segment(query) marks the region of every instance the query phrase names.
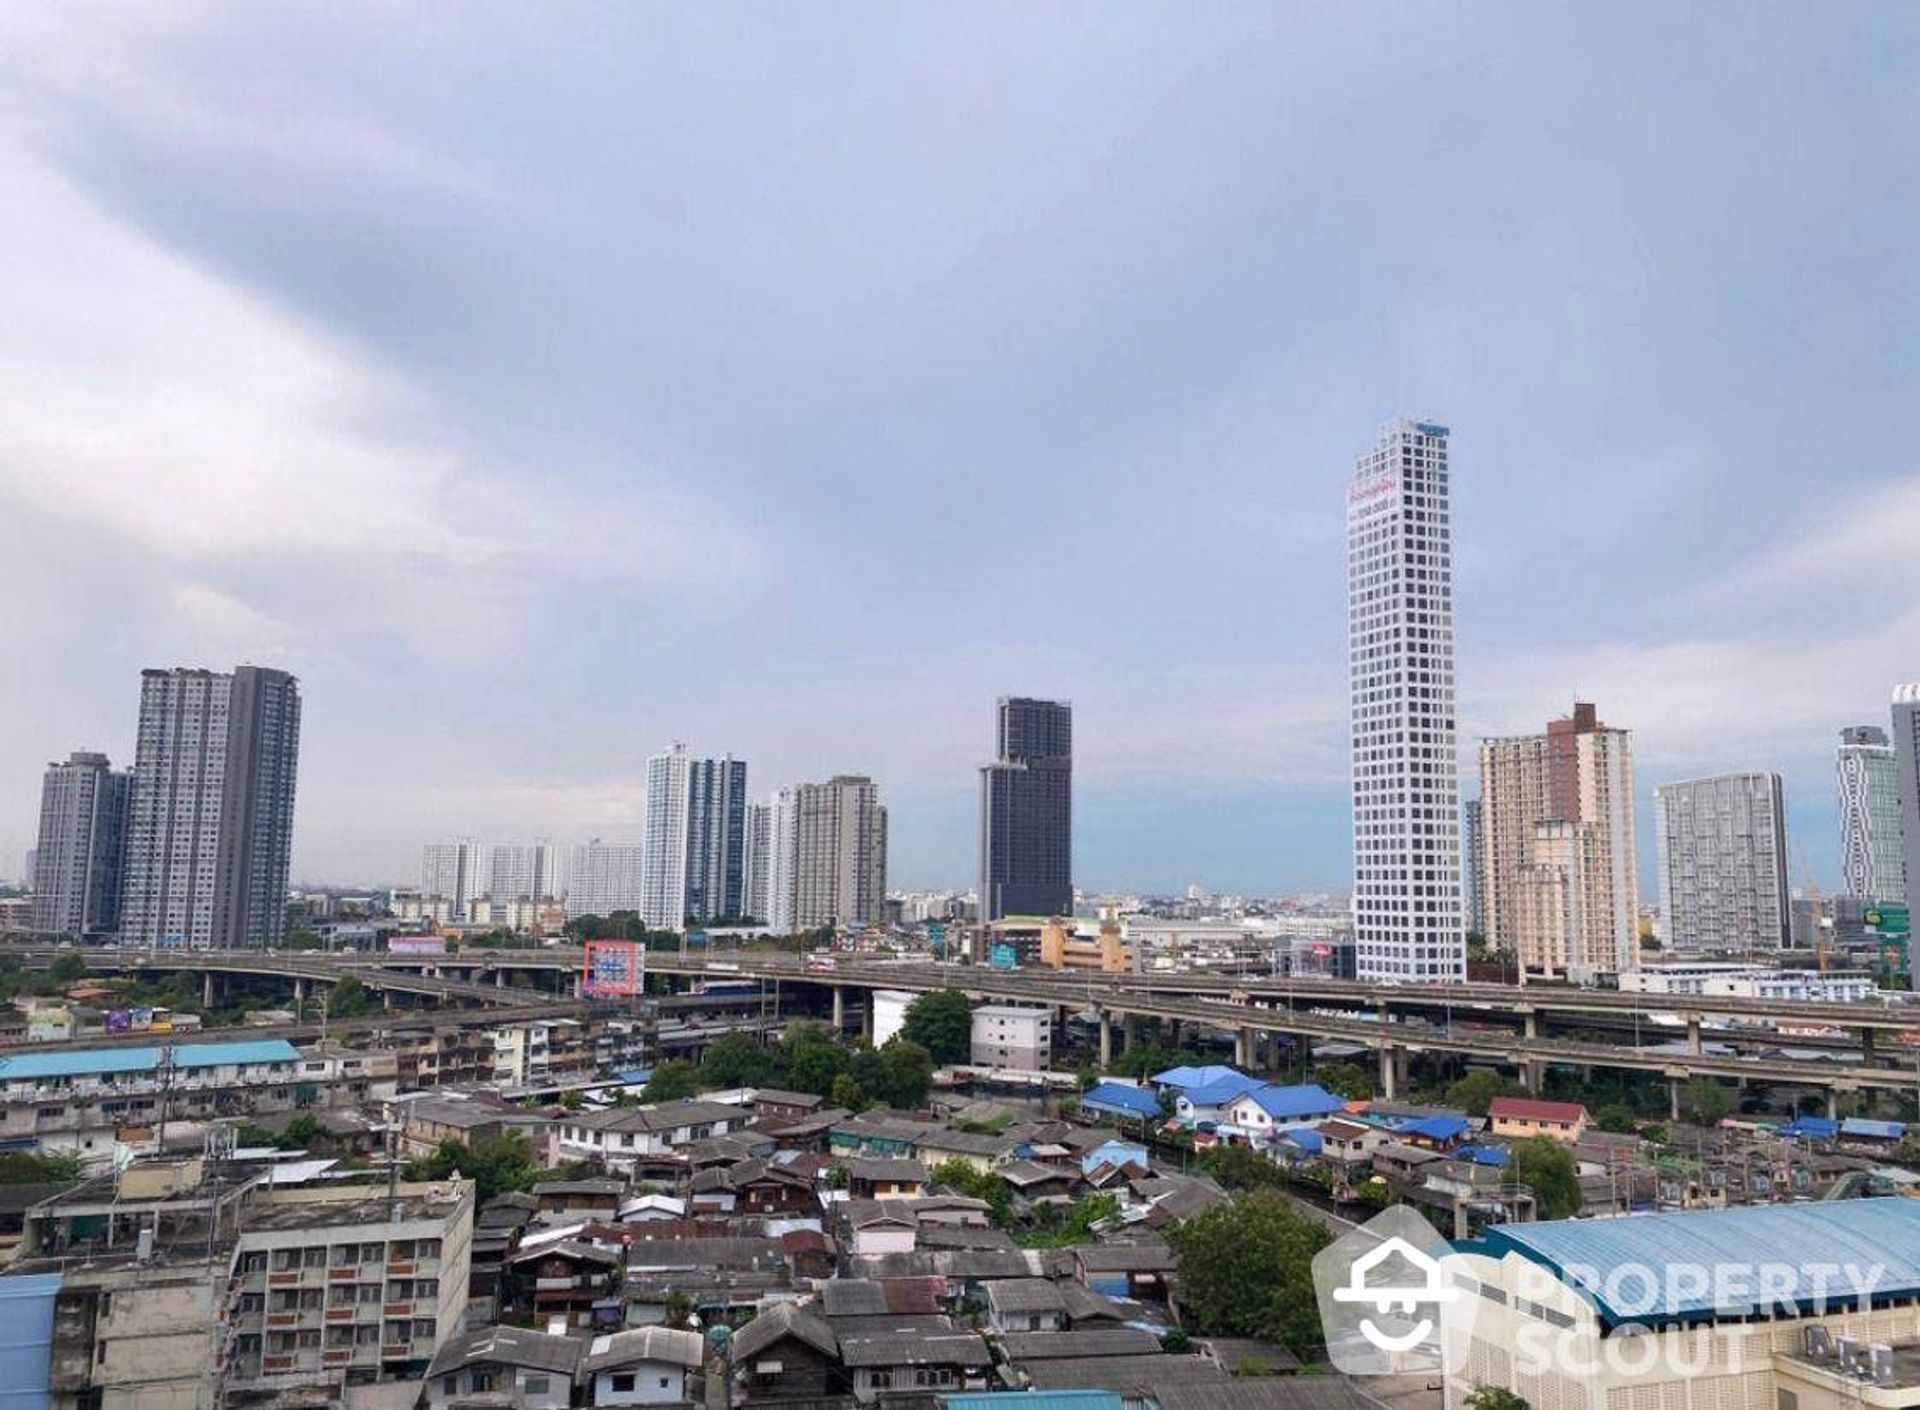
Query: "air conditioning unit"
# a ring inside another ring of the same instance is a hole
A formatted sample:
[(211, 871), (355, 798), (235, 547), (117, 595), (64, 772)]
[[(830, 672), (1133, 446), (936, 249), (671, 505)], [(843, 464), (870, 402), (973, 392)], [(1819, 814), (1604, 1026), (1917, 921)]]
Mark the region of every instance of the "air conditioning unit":
[(1874, 1344), (1869, 1347), (1868, 1362), (1868, 1370), (1873, 1383), (1878, 1386), (1890, 1386), (1894, 1380), (1894, 1359), (1893, 1348), (1887, 1344)]

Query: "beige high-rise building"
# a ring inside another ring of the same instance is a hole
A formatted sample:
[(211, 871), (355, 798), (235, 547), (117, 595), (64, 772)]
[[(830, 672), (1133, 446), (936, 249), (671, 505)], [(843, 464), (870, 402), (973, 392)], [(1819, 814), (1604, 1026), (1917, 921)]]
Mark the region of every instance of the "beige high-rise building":
[(1599, 723), (1594, 705), (1578, 701), (1571, 716), (1551, 722), (1543, 735), (1484, 740), (1481, 746), (1482, 803), (1484, 838), (1481, 885), (1488, 943), (1513, 950), (1524, 972), (1555, 976), (1573, 969), (1614, 972), (1638, 967), (1637, 888), (1630, 733)]
[(827, 926), (856, 926), (878, 922), (884, 915), (886, 888), (887, 817), (871, 778), (863, 776), (838, 776), (823, 784), (800, 784), (795, 790), (796, 830), (793, 929), (804, 930)]

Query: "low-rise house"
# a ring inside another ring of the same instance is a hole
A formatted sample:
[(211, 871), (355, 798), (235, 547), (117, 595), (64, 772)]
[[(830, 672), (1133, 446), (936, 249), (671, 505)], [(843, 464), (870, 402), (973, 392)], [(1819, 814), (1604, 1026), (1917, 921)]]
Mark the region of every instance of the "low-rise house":
[(895, 1201), (863, 1201), (847, 1210), (846, 1218), (850, 1233), (850, 1252), (857, 1257), (913, 1252), (917, 1246), (918, 1220), (910, 1213), (889, 1208)]
[(569, 1238), (524, 1248), (507, 1260), (507, 1299), (516, 1308), (542, 1321), (563, 1315), (572, 1326), (589, 1326), (595, 1305), (609, 1297), (618, 1287), (621, 1258), (619, 1251)]
[(1417, 1184), (1423, 1179), (1422, 1170), (1445, 1159), (1442, 1153), (1388, 1139), (1377, 1146), (1372, 1153), (1372, 1166), (1375, 1173), (1393, 1182), (1403, 1184)]
[(1146, 1147), (1136, 1143), (1114, 1140), (1108, 1140), (1082, 1153), (1079, 1160), (1082, 1176), (1090, 1176), (1103, 1166), (1119, 1170), (1134, 1167), (1144, 1172), (1150, 1169), (1150, 1160)]
[(529, 1410), (564, 1410), (572, 1404), (584, 1344), (571, 1336), (556, 1336), (513, 1326), (489, 1326), (457, 1335), (442, 1346), (432, 1361), (421, 1396), (428, 1410), (446, 1410), (475, 1397), (500, 1396), (509, 1404)]
[(1314, 1083), (1290, 1086), (1264, 1085), (1251, 1088), (1231, 1098), (1225, 1107), (1225, 1120), (1232, 1125), (1262, 1134), (1277, 1127), (1315, 1123), (1345, 1110), (1345, 1102)]
[(1450, 1152), (1467, 1140), (1471, 1133), (1471, 1124), (1466, 1117), (1449, 1114), (1434, 1114), (1405, 1122), (1393, 1129), (1393, 1139), (1412, 1145), (1442, 1152)]
[(672, 1404), (694, 1400), (704, 1353), (703, 1339), (698, 1332), (660, 1327), (645, 1327), (596, 1336), (587, 1346), (578, 1371), (594, 1407)]
[(697, 1100), (689, 1100), (632, 1108), (615, 1108), (595, 1113), (571, 1113), (555, 1125), (550, 1136), (549, 1161), (554, 1164), (577, 1159), (594, 1160), (610, 1171), (631, 1175), (643, 1160), (669, 1158), (678, 1160), (683, 1149), (694, 1142), (730, 1132), (745, 1124), (749, 1116), (742, 1107)]
[(1016, 1156), (1024, 1143), (1016, 1136), (949, 1130), (929, 1133), (918, 1141), (918, 1158), (929, 1170), (948, 1161), (958, 1161), (981, 1173), (989, 1173)]
[(1387, 1133), (1379, 1128), (1360, 1121), (1342, 1118), (1321, 1122), (1316, 1129), (1321, 1139), (1321, 1153), (1327, 1160), (1347, 1166), (1369, 1162), (1375, 1150), (1386, 1141)]
[(777, 1305), (759, 1314), (734, 1335), (732, 1347), (736, 1380), (751, 1404), (776, 1404), (788, 1401), (818, 1401), (844, 1392), (845, 1380), (841, 1368), (838, 1340), (826, 1320), (814, 1310), (791, 1302)]
[(1051, 1332), (1064, 1330), (1068, 1323), (1067, 1303), (1061, 1287), (1053, 1281), (1042, 1278), (1025, 1278), (991, 1282), (983, 1289), (988, 1323), (996, 1333), (1025, 1332)]
[(853, 1397), (868, 1404), (891, 1392), (954, 1389), (985, 1389), (992, 1367), (992, 1357), (984, 1340), (975, 1333), (957, 1333), (926, 1335), (895, 1333), (845, 1338), (840, 1341), (840, 1359), (850, 1378)]
[(867, 1113), (836, 1122), (829, 1131), (829, 1149), (835, 1154), (856, 1154), (880, 1157), (912, 1158), (916, 1155), (919, 1141), (926, 1134), (945, 1129), (941, 1124), (882, 1114)]
[(738, 1163), (727, 1172), (728, 1183), (736, 1197), (735, 1210), (749, 1215), (774, 1216), (819, 1213), (819, 1203), (812, 1178), (804, 1171), (782, 1163), (760, 1159)]
[(1068, 1167), (1042, 1164), (1032, 1160), (1015, 1160), (998, 1167), (995, 1172), (1024, 1200), (1063, 1199), (1069, 1197), (1076, 1180), (1074, 1171)]
[(1526, 1139), (1543, 1136), (1572, 1145), (1576, 1144), (1584, 1132), (1589, 1119), (1586, 1108), (1582, 1104), (1504, 1096), (1495, 1098), (1489, 1105), (1488, 1114), (1491, 1132), (1495, 1136), (1512, 1139)]
[(1129, 1327), (1101, 1327), (1087, 1330), (1020, 1332), (1009, 1333), (1000, 1338), (1000, 1345), (1010, 1364), (1019, 1367), (1043, 1360), (1086, 1360), (1125, 1356), (1150, 1355), (1161, 1350), (1159, 1337), (1145, 1330)]
[(924, 1193), (927, 1183), (927, 1168), (917, 1160), (855, 1157), (845, 1161), (849, 1194), (856, 1199), (889, 1199), (918, 1196)]
[(1190, 1125), (1204, 1120), (1217, 1122), (1229, 1119), (1228, 1110), (1234, 1101), (1248, 1092), (1266, 1085), (1261, 1080), (1224, 1065), (1172, 1068), (1153, 1077), (1156, 1087), (1175, 1092), (1175, 1116)]
[(1164, 1300), (1167, 1279), (1177, 1269), (1177, 1260), (1165, 1242), (1152, 1242), (1100, 1244), (1074, 1248), (1075, 1278), (1089, 1289), (1110, 1297)]
[(828, 1107), (827, 1099), (815, 1094), (781, 1090), (772, 1088), (757, 1088), (754, 1092), (750, 1105), (755, 1115), (768, 1122), (803, 1121), (814, 1117)]
[(614, 1218), (628, 1187), (623, 1180), (603, 1179), (560, 1180), (537, 1183), (531, 1192), (537, 1201), (540, 1213), (552, 1216), (576, 1216), (590, 1218)]
[(1098, 1083), (1080, 1096), (1081, 1110), (1092, 1113), (1152, 1123), (1162, 1120), (1163, 1114), (1157, 1094), (1145, 1088), (1113, 1080), (1106, 1080)]

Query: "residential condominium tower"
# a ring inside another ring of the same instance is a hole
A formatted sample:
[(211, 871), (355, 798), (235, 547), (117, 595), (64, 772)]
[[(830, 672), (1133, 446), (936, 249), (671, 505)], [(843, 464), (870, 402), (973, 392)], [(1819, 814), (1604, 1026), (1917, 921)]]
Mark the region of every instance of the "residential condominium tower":
[(1055, 916), (1072, 914), (1072, 712), (1070, 703), (1019, 697), (1003, 697), (997, 702), (997, 761), (981, 768), (981, 921), (990, 921), (1013, 915)]
[(1465, 979), (1460, 843), (1461, 817), (1456, 751), (1452, 553), (1447, 427), (1401, 419), (1385, 428), (1375, 448), (1360, 459), (1348, 491), (1348, 583), (1355, 878), (1353, 900), (1358, 978), (1365, 979)]
[(1480, 751), (1484, 838), (1481, 885), (1489, 943), (1513, 951), (1523, 974), (1614, 973), (1638, 966), (1638, 900), (1631, 739), (1628, 731), (1604, 726), (1591, 703), (1576, 702), (1572, 714), (1549, 723), (1544, 734), (1484, 740)]
[(1745, 954), (1782, 948), (1788, 943), (1790, 918), (1783, 785), (1778, 774), (1747, 772), (1661, 785), (1654, 790), (1660, 900), (1667, 949), (1679, 952)]
[(536, 903), (559, 899), (566, 894), (567, 882), (560, 849), (549, 842), (537, 841), (531, 844), (499, 844), (491, 849), (487, 891), (493, 900), (501, 902), (531, 901)]
[(741, 909), (743, 917), (766, 924), (770, 887), (771, 835), (772, 813), (769, 804), (749, 802), (745, 809)]
[(137, 944), (224, 948), (277, 946), (283, 939), (299, 743), (300, 699), (295, 677), (283, 671), (242, 665), (229, 674), (186, 668), (143, 672), (121, 920), (121, 937)]
[(32, 928), (40, 934), (80, 937), (113, 934), (118, 928), (122, 889), (125, 839), (131, 795), (132, 773), (112, 771), (104, 753), (73, 752), (65, 763), (50, 763), (44, 776), (35, 864)]
[[(1891, 719), (1896, 759), (1895, 784), (1902, 827), (1906, 897), (1910, 914), (1920, 900), (1920, 682), (1898, 686), (1892, 696)], [(1909, 943), (1915, 988), (1920, 988), (1920, 948)]]
[(864, 926), (884, 919), (886, 887), (887, 816), (870, 777), (840, 775), (823, 784), (800, 784), (795, 790), (794, 930)]
[(448, 918), (458, 924), (472, 919), (475, 901), (488, 893), (487, 879), (481, 874), (482, 850), (472, 839), (426, 844), (422, 849), (420, 888), (423, 897), (443, 900), (448, 904)]
[(1843, 729), (1835, 759), (1841, 835), (1841, 859), (1847, 894), (1869, 903), (1902, 900), (1907, 893), (1896, 751), (1886, 731), (1870, 724)]
[(688, 755), (685, 745), (679, 743), (648, 760), (643, 835), (644, 869), (641, 916), (649, 928), (678, 930), (690, 922), (697, 924), (739, 917), (743, 900), (746, 791), (746, 763), (732, 758), (696, 759)]
[(792, 934), (797, 930), (795, 909), (798, 830), (798, 807), (796, 790), (790, 787), (775, 791), (766, 805), (768, 816), (768, 844), (765, 923), (769, 932), (776, 935)]

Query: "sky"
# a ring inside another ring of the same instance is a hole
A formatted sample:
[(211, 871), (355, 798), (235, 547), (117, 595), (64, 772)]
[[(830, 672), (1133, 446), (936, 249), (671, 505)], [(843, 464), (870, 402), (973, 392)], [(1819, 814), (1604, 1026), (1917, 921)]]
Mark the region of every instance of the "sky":
[(1843, 725), (1885, 721), (1891, 687), (1920, 677), (1920, 258), (1920, 9), (1901, 5), (1125, 4), (10, 5), (0, 23), (0, 876), (30, 847), (44, 762), (89, 747), (130, 762), (140, 668), (258, 662), (297, 672), (305, 703), (294, 869), (300, 881), (412, 882), (427, 839), (637, 839), (643, 759), (672, 741), (747, 758), (754, 791), (843, 771), (871, 773), (891, 809), (891, 883), (964, 887), (975, 873), (977, 782), (1001, 693), (1069, 697), (1076, 713), (1076, 879), (1089, 888), (1341, 890), (1348, 885), (1344, 483), (1383, 423), (1405, 413), (1452, 426), (1461, 740), (1536, 729), (1580, 696), (1635, 735), (1648, 892), (1653, 784), (1700, 773), (1769, 768), (1785, 775), (1794, 846), (1824, 886), (1838, 883), (1832, 750)]

